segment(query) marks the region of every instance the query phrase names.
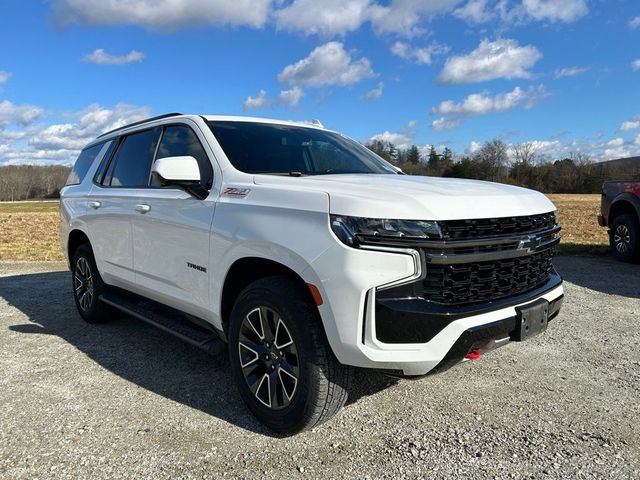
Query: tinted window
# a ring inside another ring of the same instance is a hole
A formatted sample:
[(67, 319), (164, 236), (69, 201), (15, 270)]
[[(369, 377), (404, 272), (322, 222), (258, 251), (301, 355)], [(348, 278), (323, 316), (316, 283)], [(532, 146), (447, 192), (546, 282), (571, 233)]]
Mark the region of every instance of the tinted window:
[[(170, 126), (165, 128), (157, 152), (157, 159), (176, 156), (191, 156), (195, 158), (199, 164), (202, 183), (208, 190), (212, 186), (213, 170), (210, 161), (204, 149), (192, 129), (186, 126)], [(155, 180), (151, 183), (156, 185)]]
[(66, 185), (73, 185), (81, 183), (96, 158), (104, 146), (104, 142), (85, 149), (81, 152), (72, 169), (67, 180)]
[(311, 175), (348, 173), (393, 174), (397, 172), (389, 165), (360, 144), (335, 133), (313, 128), (245, 122), (212, 121), (207, 123), (232, 164), (239, 170), (249, 173), (262, 173), (285, 174), (296, 172)]
[(114, 159), (115, 165), (113, 168), (110, 185), (117, 187), (144, 187), (148, 186), (151, 164), (155, 150), (159, 131), (157, 128), (153, 130), (148, 130), (126, 136), (121, 143)]

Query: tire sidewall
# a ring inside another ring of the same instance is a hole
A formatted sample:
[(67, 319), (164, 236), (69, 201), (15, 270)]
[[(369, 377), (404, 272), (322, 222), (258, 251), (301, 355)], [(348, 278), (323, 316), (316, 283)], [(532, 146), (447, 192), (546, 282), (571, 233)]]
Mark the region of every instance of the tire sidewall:
[[(306, 323), (314, 318), (309, 318), (313, 312), (306, 308), (300, 308), (299, 302), (290, 302), (278, 296), (282, 292), (278, 292), (264, 285), (258, 286), (250, 286), (241, 293), (238, 300), (231, 313), (229, 328), (229, 350), (231, 370), (241, 396), (254, 415), (269, 427), (282, 433), (296, 431), (307, 413), (312, 395), (313, 386), (317, 384), (314, 377), (319, 374), (315, 367), (313, 354), (314, 348), (308, 335), (304, 335)], [(238, 351), (239, 334), (244, 317), (253, 309), (261, 306), (270, 308), (278, 314), (283, 319), (296, 346), (299, 360), (299, 378), (294, 399), (290, 405), (280, 410), (273, 410), (259, 402), (251, 392), (242, 372)]]
[[(616, 217), (612, 224), (610, 232), (611, 255), (618, 260), (626, 262), (633, 262), (638, 260), (640, 256), (640, 227), (638, 219), (633, 215), (625, 214)], [(628, 250), (625, 252), (619, 252), (616, 248), (614, 240), (616, 230), (621, 225), (627, 226), (630, 236), (630, 244)]]
[[(90, 323), (94, 323), (102, 320), (100, 313), (99, 296), (102, 292), (102, 282), (98, 272), (93, 254), (90, 246), (86, 244), (81, 246), (77, 249), (73, 258), (72, 269), (72, 281), (73, 295), (76, 306), (79, 313), (84, 320)], [(81, 258), (85, 259), (91, 272), (93, 287), (93, 295), (91, 307), (86, 311), (81, 308), (75, 289), (75, 274), (78, 262)]]

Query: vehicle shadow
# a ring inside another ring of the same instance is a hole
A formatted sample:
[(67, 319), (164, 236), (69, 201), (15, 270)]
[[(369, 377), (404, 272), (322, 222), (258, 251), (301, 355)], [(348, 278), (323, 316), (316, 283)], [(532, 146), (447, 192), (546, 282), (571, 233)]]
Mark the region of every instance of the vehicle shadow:
[(558, 255), (554, 260), (554, 266), (565, 281), (599, 292), (631, 298), (640, 298), (640, 264), (630, 264), (616, 261), (612, 257), (603, 255), (566, 255)]
[[(8, 326), (11, 331), (26, 334), (46, 334), (59, 336), (106, 369), (123, 378), (153, 392), (221, 419), (244, 429), (267, 436), (280, 437), (257, 421), (246, 408), (237, 392), (229, 371), (227, 355), (211, 356), (131, 317), (122, 315), (107, 323), (95, 325), (85, 324), (78, 314), (72, 297), (69, 273), (64, 271), (0, 277), (0, 297), (27, 316), (31, 323)], [(396, 381), (378, 373), (356, 372), (354, 386), (350, 389), (349, 405), (366, 396), (376, 394)]]

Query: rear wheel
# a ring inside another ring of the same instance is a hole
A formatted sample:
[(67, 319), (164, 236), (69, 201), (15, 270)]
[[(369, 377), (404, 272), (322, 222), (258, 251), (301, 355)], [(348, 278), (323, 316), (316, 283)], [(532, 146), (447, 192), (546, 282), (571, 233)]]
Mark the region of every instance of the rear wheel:
[(337, 361), (327, 341), (317, 309), (304, 289), (288, 277), (275, 276), (259, 280), (249, 285), (239, 296), (231, 314), (229, 330), (229, 349), (231, 368), (241, 396), (253, 414), (271, 429), (284, 434), (291, 434), (314, 427), (330, 418), (345, 404), (352, 371)]
[(640, 260), (640, 226), (637, 216), (630, 214), (618, 215), (611, 224), (610, 233), (610, 244), (612, 256), (618, 260), (626, 262), (632, 262)]
[(113, 318), (115, 313), (113, 309), (99, 300), (100, 295), (106, 292), (106, 286), (102, 280), (96, 266), (92, 250), (89, 244), (82, 244), (75, 252), (72, 262), (72, 284), (74, 297), (77, 309), (83, 319), (89, 323), (103, 323)]

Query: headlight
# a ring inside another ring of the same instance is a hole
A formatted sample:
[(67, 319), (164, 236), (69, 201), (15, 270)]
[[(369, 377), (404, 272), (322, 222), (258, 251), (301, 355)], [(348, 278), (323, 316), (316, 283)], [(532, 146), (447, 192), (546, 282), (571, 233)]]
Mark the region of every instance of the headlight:
[(341, 241), (349, 246), (356, 247), (363, 243), (383, 243), (387, 239), (393, 241), (442, 239), (442, 233), (437, 222), (433, 221), (421, 221), (363, 218), (338, 215), (330, 215), (331, 229)]

